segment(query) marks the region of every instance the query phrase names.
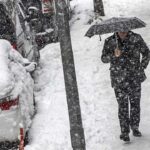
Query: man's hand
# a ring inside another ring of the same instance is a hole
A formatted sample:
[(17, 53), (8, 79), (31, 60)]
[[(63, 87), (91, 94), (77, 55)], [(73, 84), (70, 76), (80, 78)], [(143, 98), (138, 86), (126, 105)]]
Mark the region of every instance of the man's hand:
[(117, 48), (116, 48), (114, 52), (115, 57), (120, 57), (121, 55), (121, 50)]

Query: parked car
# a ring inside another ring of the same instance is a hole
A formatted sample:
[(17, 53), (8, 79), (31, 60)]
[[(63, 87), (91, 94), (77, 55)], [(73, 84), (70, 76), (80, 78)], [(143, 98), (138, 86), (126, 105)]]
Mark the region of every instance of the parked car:
[[(34, 115), (34, 104), (33, 89), (34, 83), (32, 77), (31, 79), (30, 71), (33, 71), (34, 63), (30, 63), (28, 60), (23, 58), (20, 54), (20, 53), (13, 49), (9, 42), (5, 40), (0, 40), (0, 79), (1, 77), (0, 84), (0, 137), (0, 149), (7, 150), (15, 148), (22, 144), (24, 141), (26, 134), (28, 131), (30, 127), (32, 122), (32, 118)], [(30, 64), (26, 66), (25, 64)]]

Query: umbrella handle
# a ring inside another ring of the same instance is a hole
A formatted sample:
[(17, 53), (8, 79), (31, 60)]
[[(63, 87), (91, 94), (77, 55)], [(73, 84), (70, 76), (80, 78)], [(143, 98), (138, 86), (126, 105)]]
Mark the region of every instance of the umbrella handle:
[(118, 46), (115, 48), (119, 48), (117, 36), (117, 33), (115, 33), (116, 45)]

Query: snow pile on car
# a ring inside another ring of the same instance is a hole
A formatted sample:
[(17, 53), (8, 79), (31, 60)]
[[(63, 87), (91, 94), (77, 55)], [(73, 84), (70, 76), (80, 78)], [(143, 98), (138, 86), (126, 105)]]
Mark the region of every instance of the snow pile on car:
[(0, 83), (0, 98), (1, 98), (7, 95), (11, 92), (14, 87), (15, 82), (14, 80), (12, 72), (11, 74), (9, 67), (8, 69), (9, 64), (9, 60), (8, 58), (11, 47), (11, 45), (5, 40), (0, 40), (0, 80), (1, 78)]
[(27, 72), (24, 63), (26, 61), (17, 51), (13, 49), (9, 42), (5, 40), (0, 40), (0, 92), (0, 96), (1, 96), (5, 97), (10, 96), (10, 100), (13, 100), (19, 97), (19, 105), (14, 107), (15, 106), (12, 107), (8, 110), (0, 111), (0, 120), (4, 120), (0, 123), (0, 141), (7, 140), (11, 141), (12, 140), (18, 139), (19, 132), (19, 128), (24, 128), (25, 133), (29, 128), (31, 124), (32, 119), (34, 112), (33, 97), (33, 93), (34, 83), (29, 72)]

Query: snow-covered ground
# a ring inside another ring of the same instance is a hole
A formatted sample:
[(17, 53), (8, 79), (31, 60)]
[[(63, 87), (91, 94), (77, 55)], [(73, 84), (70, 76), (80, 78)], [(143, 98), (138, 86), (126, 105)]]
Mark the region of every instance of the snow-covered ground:
[[(141, 120), (140, 129), (143, 134), (142, 138), (136, 138), (131, 135), (131, 144), (125, 144), (119, 139), (120, 129), (117, 114), (118, 106), (114, 94), (113, 89), (111, 88), (109, 72), (109, 65), (103, 64), (100, 59), (104, 39), (110, 35), (102, 35), (102, 41), (99, 41), (99, 37), (95, 36), (90, 39), (84, 36), (90, 25), (86, 24), (93, 15), (93, 0), (74, 0), (70, 2), (72, 7), (75, 11), (75, 14), (70, 22), (71, 26), (71, 31), (72, 43), (74, 55), (76, 71), (81, 108), (86, 141), (86, 150), (93, 150), (150, 150), (150, 132), (149, 128), (150, 124), (150, 102), (149, 98), (150, 80), (150, 69), (149, 65), (146, 71), (147, 79), (142, 85), (141, 114)], [(67, 106), (64, 83), (63, 73), (59, 43), (48, 45), (41, 51), (41, 59), (40, 66), (35, 74), (37, 74), (35, 88), (35, 96), (37, 104), (37, 114), (34, 119), (30, 133), (31, 142), (25, 148), (25, 150), (71, 150), (70, 133)], [(135, 16), (140, 18), (147, 23), (147, 27), (140, 29), (134, 31), (140, 33), (150, 47), (150, 13), (149, 9), (150, 5), (150, 1), (144, 0), (105, 0), (104, 4), (106, 16), (102, 19), (106, 19), (113, 16)]]

